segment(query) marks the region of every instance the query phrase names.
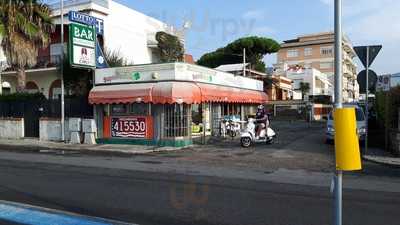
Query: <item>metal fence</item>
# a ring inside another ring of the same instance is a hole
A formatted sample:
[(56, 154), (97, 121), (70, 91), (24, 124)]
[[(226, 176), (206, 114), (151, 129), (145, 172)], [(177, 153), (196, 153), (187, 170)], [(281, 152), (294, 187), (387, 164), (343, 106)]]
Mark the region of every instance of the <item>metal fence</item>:
[[(29, 112), (37, 112), (40, 116), (40, 117), (59, 118), (61, 117), (61, 104), (60, 100), (30, 100), (28, 101), (0, 101), (0, 117), (7, 118), (22, 118), (26, 116), (32, 114)], [(87, 98), (65, 98), (65, 116), (70, 117), (93, 118), (93, 108), (88, 102)]]

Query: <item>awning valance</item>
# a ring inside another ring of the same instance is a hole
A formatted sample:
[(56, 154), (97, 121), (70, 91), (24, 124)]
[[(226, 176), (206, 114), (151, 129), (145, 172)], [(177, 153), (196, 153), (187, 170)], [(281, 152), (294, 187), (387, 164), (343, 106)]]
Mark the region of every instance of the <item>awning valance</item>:
[(200, 83), (196, 84), (199, 86), (202, 94), (202, 102), (216, 102), (239, 103), (267, 103), (267, 97), (266, 93), (260, 91), (256, 91), (229, 87)]
[(176, 103), (183, 104), (181, 103), (192, 104), (196, 104), (201, 103), (201, 94), (200, 89), (195, 83), (187, 82), (160, 82), (154, 84), (152, 92), (152, 102), (156, 104), (166, 104), (164, 103), (172, 104)]
[(265, 103), (267, 100), (267, 95), (263, 92), (237, 88), (201, 83), (172, 81), (172, 82), (145, 83), (129, 84), (122, 84), (102, 86), (97, 86), (92, 89), (89, 95), (89, 102), (92, 104), (123, 104), (139, 102), (158, 104), (172, 104), (176, 103), (180, 104), (184, 103), (189, 104), (197, 104), (203, 102), (214, 102), (237, 103)]
[(152, 92), (153, 84), (142, 83), (140, 84), (125, 84), (113, 85), (97, 86), (92, 89), (89, 94), (89, 104), (126, 104), (136, 102), (143, 102), (147, 103), (152, 101)]

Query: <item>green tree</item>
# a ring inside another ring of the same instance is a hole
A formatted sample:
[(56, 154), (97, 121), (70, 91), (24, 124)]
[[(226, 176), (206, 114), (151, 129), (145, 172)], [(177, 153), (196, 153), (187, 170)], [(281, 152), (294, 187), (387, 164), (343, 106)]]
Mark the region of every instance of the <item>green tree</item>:
[(106, 61), (109, 67), (119, 67), (128, 66), (128, 61), (122, 56), (120, 51), (118, 50), (113, 50), (106, 48), (105, 49), (103, 53)]
[(302, 95), (302, 100), (304, 100), (304, 96), (309, 92), (310, 88), (310, 84), (306, 82), (300, 82), (300, 85), (299, 90), (301, 91)]
[(162, 62), (170, 62), (183, 61), (184, 53), (184, 48), (179, 38), (173, 35), (169, 34), (165, 32), (157, 32), (156, 35), (156, 39), (158, 43), (158, 46), (160, 54), (160, 58)]
[(265, 63), (262, 61), (265, 55), (274, 53), (279, 51), (280, 47), (279, 43), (272, 39), (261, 37), (253, 36), (247, 37), (236, 40), (224, 47), (220, 48), (213, 52), (208, 53), (202, 56), (197, 62), (200, 65), (212, 68), (225, 64), (243, 63), (243, 49), (246, 49), (246, 58), (248, 63), (250, 63), (252, 69), (262, 72), (265, 72)]
[(50, 34), (54, 27), (51, 18), (51, 10), (47, 5), (37, 0), (0, 0), (0, 35), (2, 38), (1, 45), (7, 59), (7, 63), (13, 68), (17, 70), (17, 78), (18, 82), (17, 87), (17, 92), (23, 92), (25, 88), (26, 78), (25, 69), (28, 67), (32, 67), (37, 64), (38, 49), (48, 46), (50, 39)]

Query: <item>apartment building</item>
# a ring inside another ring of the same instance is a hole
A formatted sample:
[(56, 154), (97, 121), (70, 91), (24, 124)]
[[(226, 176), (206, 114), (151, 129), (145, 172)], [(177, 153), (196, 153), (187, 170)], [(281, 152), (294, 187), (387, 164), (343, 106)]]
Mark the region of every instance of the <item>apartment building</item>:
[[(334, 85), (334, 75), (335, 71), (334, 66), (334, 32), (325, 32), (323, 33), (312, 34), (300, 36), (294, 39), (284, 41), (281, 45), (281, 49), (278, 53), (277, 58), (277, 63), (275, 66), (277, 71), (283, 73), (289, 69), (297, 66), (306, 69), (315, 69), (327, 75), (330, 83)], [(357, 69), (353, 59), (356, 55), (353, 49), (353, 47), (350, 41), (347, 37), (343, 37), (343, 97), (345, 102), (350, 102), (357, 101), (359, 97), (359, 87), (357, 81)]]

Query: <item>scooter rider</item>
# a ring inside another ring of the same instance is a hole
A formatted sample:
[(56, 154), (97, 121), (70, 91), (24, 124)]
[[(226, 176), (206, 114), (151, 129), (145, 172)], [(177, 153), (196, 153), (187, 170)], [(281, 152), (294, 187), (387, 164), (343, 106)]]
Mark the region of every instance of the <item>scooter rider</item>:
[(262, 130), (262, 129), (266, 129), (269, 125), (268, 116), (265, 110), (265, 109), (264, 105), (259, 105), (257, 110), (256, 117), (256, 124), (257, 122), (256, 129), (256, 139), (259, 139), (260, 134)]

